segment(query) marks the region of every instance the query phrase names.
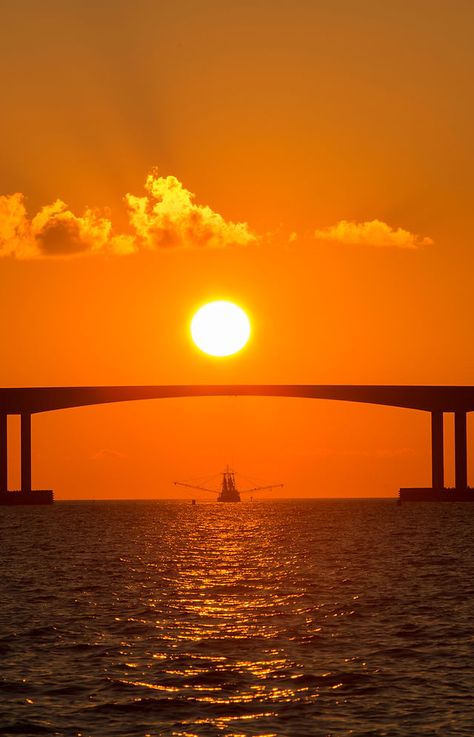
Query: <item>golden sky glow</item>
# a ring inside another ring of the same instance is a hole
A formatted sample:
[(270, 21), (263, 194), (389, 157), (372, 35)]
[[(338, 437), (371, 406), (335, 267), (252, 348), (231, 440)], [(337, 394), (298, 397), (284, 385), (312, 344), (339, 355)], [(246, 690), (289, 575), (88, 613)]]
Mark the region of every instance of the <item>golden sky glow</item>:
[[(215, 2), (156, 3), (145, 0), (94, 3), (26, 0), (3, 7), (0, 46), (5, 79), (0, 120), (0, 322), (2, 338), (1, 386), (185, 383), (474, 383), (472, 275), (474, 268), (472, 220), (474, 13), (472, 2), (374, 0)], [(56, 490), (57, 497), (126, 496), (139, 487), (141, 496), (171, 496), (171, 479), (209, 474), (231, 461), (245, 474), (285, 481), (284, 495), (394, 495), (400, 485), (423, 485), (429, 481), (429, 417), (395, 409), (295, 400), (231, 399), (183, 400), (72, 410), (34, 418), (34, 484)], [(189, 322), (198, 305), (223, 299), (245, 306), (252, 319), (252, 338), (244, 350), (223, 361), (210, 360), (190, 343)], [(12, 457), (18, 455), (12, 422)]]

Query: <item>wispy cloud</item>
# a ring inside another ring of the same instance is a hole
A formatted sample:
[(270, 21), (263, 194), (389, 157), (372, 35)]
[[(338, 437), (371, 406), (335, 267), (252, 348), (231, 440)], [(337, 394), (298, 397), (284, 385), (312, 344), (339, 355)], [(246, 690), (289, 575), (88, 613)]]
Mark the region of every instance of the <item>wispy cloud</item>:
[(323, 458), (344, 457), (364, 457), (388, 459), (395, 458), (408, 458), (415, 457), (416, 453), (414, 449), (408, 447), (378, 448), (374, 450), (370, 450), (351, 448), (340, 449), (342, 448), (317, 447), (304, 449), (298, 448), (288, 449), (291, 454), (297, 456), (305, 456), (310, 457), (315, 456)]
[(126, 455), (116, 450), (108, 448), (102, 448), (94, 453), (91, 457), (90, 455), (91, 460), (103, 461), (104, 460), (122, 460), (127, 458)]
[(409, 249), (414, 249), (433, 244), (433, 240), (428, 237), (419, 236), (399, 227), (395, 228), (380, 220), (375, 220), (358, 223), (342, 220), (332, 226), (315, 230), (314, 235), (315, 239), (328, 242), (353, 246), (385, 247)]
[(148, 176), (145, 183), (145, 196), (138, 196), (128, 193), (125, 197), (130, 228), (128, 233), (116, 232), (108, 214), (88, 207), (80, 216), (74, 213), (61, 199), (44, 207), (30, 219), (27, 214), (24, 195), (19, 193), (0, 197), (0, 256), (12, 256), (21, 259), (101, 253), (129, 254), (142, 250), (154, 250), (173, 247), (221, 247), (231, 245), (248, 245), (257, 241), (257, 236), (251, 233), (246, 223), (236, 223), (226, 220), (208, 206), (196, 204), (192, 195), (175, 176), (161, 177), (154, 173)]

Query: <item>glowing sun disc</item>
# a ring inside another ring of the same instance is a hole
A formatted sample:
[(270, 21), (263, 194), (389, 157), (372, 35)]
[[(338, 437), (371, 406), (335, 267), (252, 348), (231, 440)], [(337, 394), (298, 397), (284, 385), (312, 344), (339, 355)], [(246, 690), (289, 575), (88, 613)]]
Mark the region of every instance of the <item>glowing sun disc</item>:
[(191, 322), (191, 334), (194, 342), (200, 350), (210, 355), (222, 357), (232, 355), (244, 347), (250, 336), (250, 322), (245, 312), (236, 304), (226, 301), (215, 301), (205, 305), (196, 312)]

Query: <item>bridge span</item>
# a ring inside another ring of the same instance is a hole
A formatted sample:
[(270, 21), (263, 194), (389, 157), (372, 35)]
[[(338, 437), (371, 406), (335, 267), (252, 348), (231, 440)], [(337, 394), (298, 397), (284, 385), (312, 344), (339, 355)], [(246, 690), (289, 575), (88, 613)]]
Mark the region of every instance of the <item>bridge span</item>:
[(33, 414), (77, 407), (119, 402), (155, 399), (214, 396), (259, 396), (305, 398), (375, 404), (431, 412), (432, 466), (432, 486), (425, 491), (444, 490), (444, 445), (443, 422), (444, 413), (455, 413), (455, 491), (461, 494), (468, 491), (467, 472), (467, 413), (474, 410), (474, 386), (334, 385), (299, 385), (178, 385), (144, 386), (54, 387), (0, 388), (0, 501), (14, 492), (8, 492), (8, 468), (7, 423), (8, 415), (21, 415), (21, 488), (20, 497), (32, 500), (36, 492), (32, 492), (31, 443), (31, 418)]

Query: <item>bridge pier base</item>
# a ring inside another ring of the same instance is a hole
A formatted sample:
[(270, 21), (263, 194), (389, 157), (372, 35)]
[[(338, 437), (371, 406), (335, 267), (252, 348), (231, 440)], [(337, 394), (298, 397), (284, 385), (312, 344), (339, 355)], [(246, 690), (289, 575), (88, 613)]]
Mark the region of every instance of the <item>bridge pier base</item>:
[(444, 484), (444, 451), (443, 428), (443, 411), (431, 411), (432, 461), (432, 488), (407, 488), (399, 490), (399, 501), (443, 501), (474, 502), (474, 489), (468, 488), (467, 461), (467, 411), (457, 410), (454, 414), (455, 448), (455, 489), (445, 489)]
[(32, 464), (31, 441), (31, 412), (20, 413), (21, 421), (21, 491), (8, 491), (8, 456), (7, 433), (7, 413), (0, 413), (0, 505), (24, 505), (49, 504), (53, 503), (53, 490), (32, 490)]

